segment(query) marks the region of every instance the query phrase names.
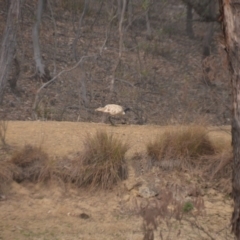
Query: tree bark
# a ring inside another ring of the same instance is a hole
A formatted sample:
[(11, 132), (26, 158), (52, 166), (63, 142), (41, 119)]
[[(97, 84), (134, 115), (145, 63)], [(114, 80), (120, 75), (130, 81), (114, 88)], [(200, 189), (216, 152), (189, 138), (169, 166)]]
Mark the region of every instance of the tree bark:
[(192, 38), (190, 39), (194, 38), (194, 34), (192, 24), (193, 15), (192, 12), (192, 8), (190, 4), (187, 4), (187, 9), (186, 24), (186, 32), (189, 38)]
[(214, 22), (210, 22), (207, 27), (204, 38), (203, 39), (203, 59), (204, 59), (209, 56), (211, 55), (211, 45), (214, 33)]
[[(210, 56), (211, 50), (211, 44), (214, 33), (214, 22), (209, 22), (208, 25), (207, 30), (204, 37), (203, 42), (203, 59), (209, 56)], [(215, 16), (216, 14), (216, 1), (214, 0), (210, 0), (208, 11), (210, 16)]]
[(36, 19), (36, 23), (34, 25), (32, 35), (33, 40), (34, 58), (36, 66), (36, 74), (40, 76), (41, 80), (42, 78), (44, 83), (50, 80), (51, 78), (49, 70), (46, 68), (44, 64), (42, 59), (40, 46), (39, 39), (39, 30), (41, 22), (43, 9), (44, 4), (44, 0), (38, 0), (37, 9)]
[(16, 39), (18, 23), (20, 12), (21, 0), (11, 0), (10, 6), (9, 8), (7, 20), (7, 24), (3, 35), (3, 38), (1, 46), (0, 61), (0, 70), (1, 68), (0, 75), (0, 104), (2, 104), (4, 94), (5, 90), (6, 84), (13, 61), (14, 56), (16, 52)]
[(126, 7), (127, 7), (128, 22), (128, 25), (131, 25), (132, 24), (133, 16), (133, 5), (132, 0), (129, 0)]
[(240, 240), (240, 69), (240, 5), (240, 0), (219, 0), (219, 3), (223, 30), (228, 58), (229, 67), (231, 74), (231, 81), (233, 100), (232, 125), (232, 135), (233, 157), (233, 166), (232, 189), (232, 193), (234, 201), (234, 210), (232, 216), (232, 231), (235, 235), (236, 239)]
[(12, 73), (12, 77), (8, 80), (9, 82), (10, 87), (13, 92), (16, 90), (17, 82), (19, 78), (20, 74), (20, 65), (17, 57), (15, 56), (13, 60), (13, 62), (14, 68)]

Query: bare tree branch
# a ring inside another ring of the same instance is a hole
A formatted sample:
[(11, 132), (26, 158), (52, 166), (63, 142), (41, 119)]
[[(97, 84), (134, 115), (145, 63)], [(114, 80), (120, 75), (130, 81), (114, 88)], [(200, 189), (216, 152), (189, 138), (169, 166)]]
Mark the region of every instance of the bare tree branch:
[(123, 47), (123, 25), (124, 17), (126, 9), (126, 4), (127, 0), (123, 0), (123, 5), (121, 13), (121, 17), (119, 23), (119, 38), (120, 36), (119, 45), (119, 60), (121, 60)]
[(84, 17), (85, 16), (88, 4), (88, 0), (85, 0), (84, 3), (84, 7), (80, 18), (79, 21), (77, 32), (77, 34), (73, 42), (73, 53), (75, 61), (78, 61), (79, 55), (78, 57), (77, 44), (80, 37), (81, 33), (82, 22)]
[(117, 16), (118, 15), (114, 15), (111, 20), (110, 20), (106, 30), (105, 36), (106, 36), (104, 41), (100, 49), (100, 55), (102, 55), (102, 53), (106, 45), (109, 38), (110, 31), (111, 27), (111, 25), (113, 21)]
[(71, 68), (63, 70), (60, 72), (49, 81), (43, 84), (37, 91), (35, 98), (34, 103), (32, 108), (35, 119), (37, 119), (36, 112), (37, 107), (39, 102), (39, 95), (42, 90), (50, 84), (54, 82), (59, 76), (66, 72), (70, 72), (71, 71), (77, 67), (78, 67), (81, 62), (85, 59), (88, 58), (92, 58), (97, 56), (98, 55), (94, 55), (90, 56), (84, 56)]

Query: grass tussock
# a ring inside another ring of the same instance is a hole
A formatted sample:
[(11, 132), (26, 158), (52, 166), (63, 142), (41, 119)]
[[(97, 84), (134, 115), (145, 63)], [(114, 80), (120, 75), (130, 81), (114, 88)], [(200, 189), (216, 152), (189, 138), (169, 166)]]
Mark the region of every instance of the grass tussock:
[(9, 178), (19, 182), (26, 180), (33, 182), (43, 182), (49, 180), (55, 180), (76, 185), (78, 187), (82, 187), (89, 186), (94, 188), (99, 187), (103, 189), (110, 189), (120, 180), (126, 179), (127, 175), (127, 165), (125, 161), (125, 154), (129, 148), (127, 144), (120, 141), (120, 140), (105, 132), (97, 132), (94, 136), (88, 135), (84, 142), (84, 150), (71, 158), (67, 157), (52, 161), (44, 151), (39, 147), (28, 145), (15, 152), (5, 166), (12, 166), (8, 171), (2, 166), (0, 170), (0, 181), (7, 181)]
[(18, 169), (18, 171), (14, 173), (14, 177), (12, 178), (18, 182), (20, 182), (24, 180), (28, 180), (33, 182), (37, 182), (44, 181), (50, 178), (51, 174), (51, 170), (49, 158), (47, 154), (39, 147), (32, 146), (30, 145), (26, 145), (25, 147), (15, 152), (10, 160), (12, 164), (14, 164)]
[(2, 187), (6, 184), (12, 181), (13, 177), (14, 168), (13, 165), (8, 162), (4, 161), (0, 161), (0, 194), (2, 191)]
[(60, 181), (64, 183), (72, 183), (77, 186), (79, 186), (81, 185), (82, 173), (82, 163), (81, 158), (78, 154), (75, 158), (72, 159), (66, 156), (62, 158), (57, 160), (55, 166), (54, 170), (54, 174), (57, 178)]
[(207, 158), (203, 158), (202, 161), (203, 163), (201, 168), (202, 168), (204, 178), (213, 185), (215, 189), (219, 189), (222, 193), (223, 192), (227, 194), (230, 194), (232, 190), (232, 170), (233, 154), (231, 150), (228, 150), (217, 154)]
[(211, 157), (210, 158), (207, 165), (205, 169), (205, 173), (209, 174), (210, 178), (212, 179), (229, 178), (232, 174), (232, 165), (233, 155), (232, 151), (226, 151), (222, 153), (220, 153)]
[(178, 162), (180, 167), (183, 164), (195, 164), (193, 160), (194, 160), (203, 156), (215, 154), (215, 149), (212, 143), (208, 137), (207, 130), (202, 126), (194, 125), (192, 126), (183, 127), (177, 130), (173, 130), (167, 131), (160, 136), (154, 141), (147, 144), (147, 153), (153, 162), (157, 162), (160, 163), (164, 161), (171, 161), (176, 164)]
[(64, 176), (70, 175), (70, 180), (78, 186), (89, 186), (95, 188), (110, 189), (119, 181), (126, 179), (127, 175), (127, 166), (125, 160), (125, 154), (129, 148), (127, 144), (120, 141), (120, 140), (105, 132), (98, 132), (92, 136), (87, 136), (84, 142), (84, 149), (82, 153), (74, 160), (70, 162), (67, 168), (65, 168), (65, 172)]
[(8, 125), (8, 122), (5, 120), (0, 120), (0, 140), (2, 145), (5, 146), (6, 146), (6, 137)]

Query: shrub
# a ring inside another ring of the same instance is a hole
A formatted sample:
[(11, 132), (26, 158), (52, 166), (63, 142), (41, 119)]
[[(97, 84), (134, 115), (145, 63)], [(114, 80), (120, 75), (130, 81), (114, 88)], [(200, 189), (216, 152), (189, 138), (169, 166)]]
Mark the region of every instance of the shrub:
[(193, 210), (194, 207), (192, 202), (185, 202), (185, 204), (183, 206), (183, 212), (187, 213)]
[(129, 148), (127, 144), (122, 142), (118, 139), (114, 138), (112, 134), (110, 135), (105, 132), (96, 132), (96, 135), (92, 136), (88, 135), (85, 140), (84, 145), (84, 150), (80, 157), (81, 165), (81, 177), (78, 181), (80, 185), (90, 185), (95, 188), (96, 187), (100, 187), (106, 189), (110, 188), (120, 180), (126, 179), (127, 175), (127, 166), (125, 160), (125, 154)]
[[(207, 130), (201, 126), (194, 125), (180, 128), (179, 130), (175, 130), (167, 131), (160, 136), (158, 136), (156, 140), (152, 142), (147, 144), (147, 153), (153, 161), (171, 160), (180, 161), (180, 166), (184, 161), (198, 158), (202, 156), (209, 155), (214, 155), (215, 151), (214, 147), (207, 135)], [(192, 164), (195, 162), (191, 162)]]
[(50, 178), (51, 172), (51, 170), (49, 166), (49, 158), (47, 154), (39, 147), (35, 147), (30, 145), (26, 145), (24, 148), (19, 150), (14, 153), (11, 159), (11, 161), (14, 165), (18, 167), (19, 171), (18, 172), (14, 174), (14, 180), (20, 182), (24, 180), (34, 181), (32, 182), (44, 181)]

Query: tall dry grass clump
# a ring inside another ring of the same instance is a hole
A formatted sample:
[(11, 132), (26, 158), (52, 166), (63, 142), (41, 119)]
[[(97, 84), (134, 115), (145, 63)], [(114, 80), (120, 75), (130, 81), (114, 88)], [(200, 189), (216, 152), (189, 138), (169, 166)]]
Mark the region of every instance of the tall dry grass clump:
[(6, 135), (8, 126), (8, 122), (5, 120), (0, 120), (0, 140), (2, 145), (5, 146), (6, 144)]
[(84, 150), (81, 155), (81, 161), (82, 165), (81, 168), (81, 177), (80, 181), (81, 185), (85, 186), (90, 184), (93, 188), (98, 187), (105, 189), (108, 189), (113, 187), (117, 182), (121, 180), (126, 179), (127, 175), (127, 167), (125, 159), (125, 154), (129, 148), (128, 144), (124, 143), (120, 140), (116, 138), (111, 134), (107, 134), (107, 132), (99, 131), (93, 136), (87, 136), (84, 142)]
[(158, 163), (171, 164), (175, 164), (180, 167), (183, 167), (183, 165), (191, 165), (191, 166), (196, 164), (195, 160), (203, 156), (215, 154), (215, 149), (212, 143), (208, 137), (208, 133), (206, 127), (195, 125), (190, 126), (182, 127), (176, 130), (175, 129), (167, 131), (161, 135), (158, 136), (154, 141), (147, 144), (147, 153), (148, 155), (154, 163)]
[(14, 169), (13, 165), (6, 161), (0, 161), (0, 194), (2, 193), (4, 185), (5, 185), (13, 180), (13, 173)]
[(18, 182), (20, 182), (24, 180), (28, 180), (34, 182), (44, 181), (50, 178), (51, 174), (51, 169), (49, 163), (49, 158), (47, 154), (39, 147), (28, 145), (26, 145), (26, 146), (19, 150), (14, 153), (10, 161), (13, 164), (18, 168), (18, 171), (14, 173), (14, 180)]

